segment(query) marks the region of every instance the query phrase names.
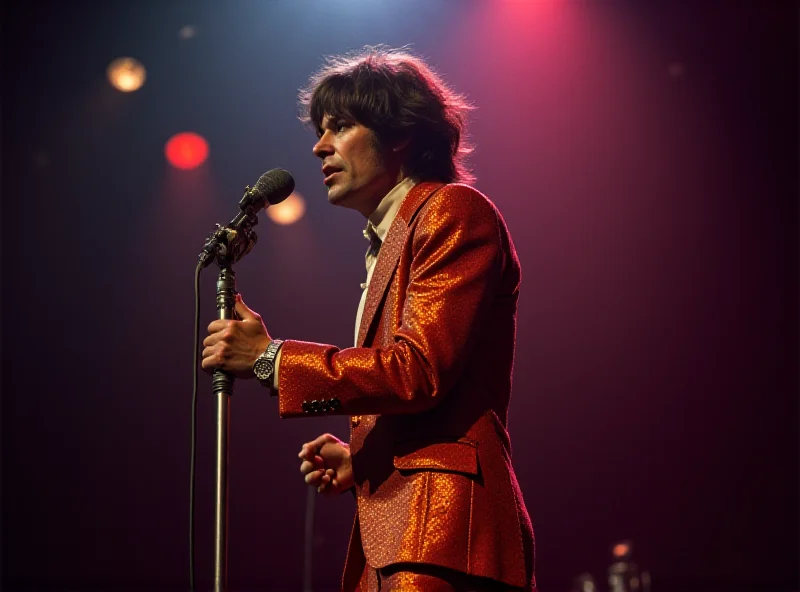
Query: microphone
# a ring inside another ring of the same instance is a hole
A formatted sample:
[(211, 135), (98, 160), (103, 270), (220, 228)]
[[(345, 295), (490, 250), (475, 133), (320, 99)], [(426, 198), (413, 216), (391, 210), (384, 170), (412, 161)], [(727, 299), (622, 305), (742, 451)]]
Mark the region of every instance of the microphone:
[(291, 174), (283, 169), (276, 168), (262, 174), (252, 189), (248, 185), (239, 203), (240, 210), (230, 223), (226, 226), (217, 225), (217, 229), (209, 236), (198, 258), (199, 266), (206, 267), (216, 259), (230, 263), (236, 262), (247, 254), (255, 245), (257, 238), (252, 228), (258, 223), (257, 213), (262, 209), (280, 203), (290, 195), (295, 187), (295, 182)]
[(256, 215), (260, 210), (279, 203), (286, 199), (295, 188), (295, 182), (291, 174), (285, 170), (276, 168), (262, 174), (252, 189), (247, 187), (244, 195), (239, 203), (240, 211), (227, 227), (237, 229), (251, 215)]

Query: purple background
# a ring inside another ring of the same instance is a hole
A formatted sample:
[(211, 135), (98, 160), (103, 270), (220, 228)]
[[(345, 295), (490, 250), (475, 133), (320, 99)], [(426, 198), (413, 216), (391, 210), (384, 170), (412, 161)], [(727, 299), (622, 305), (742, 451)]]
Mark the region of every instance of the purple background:
[[(237, 266), (238, 287), (275, 336), (350, 345), (363, 268), (360, 215), (327, 206), (311, 133), (296, 120), (296, 92), (325, 55), (376, 43), (411, 46), (478, 106), (471, 125), (477, 186), (499, 205), (515, 240), (524, 271), (510, 424), (516, 469), (537, 531), (539, 581), (544, 592), (563, 590), (584, 570), (604, 581), (613, 542), (631, 537), (637, 562), (651, 572), (656, 590), (798, 590), (798, 227), (797, 4), (792, 2), (488, 1), (56, 2), (27, 1), (2, 6), (2, 565), (4, 590), (167, 590), (186, 588), (194, 260), (212, 224), (230, 220), (244, 186), (277, 165), (291, 170), (308, 202), (307, 216), (295, 226), (277, 227), (262, 216), (257, 248)], [(275, 404), (256, 383), (239, 381), (232, 401), (229, 565), (231, 590), (301, 590), (305, 492), (295, 457), (301, 444), (326, 430), (346, 438), (345, 418), (279, 421)], [(197, 527), (198, 589), (209, 589), (211, 576), (213, 408), (209, 379), (200, 376)], [(352, 497), (319, 501), (316, 514), (314, 590), (337, 589), (354, 507)], [(194, 173), (171, 170), (162, 151), (169, 136), (188, 129), (206, 136), (212, 150), (208, 163)], [(123, 54), (139, 58), (149, 70), (145, 87), (129, 96), (115, 91), (103, 80), (107, 63)], [(202, 328), (213, 318), (214, 267), (202, 280)], [(198, 37), (182, 42), (176, 32), (187, 23), (198, 26)]]

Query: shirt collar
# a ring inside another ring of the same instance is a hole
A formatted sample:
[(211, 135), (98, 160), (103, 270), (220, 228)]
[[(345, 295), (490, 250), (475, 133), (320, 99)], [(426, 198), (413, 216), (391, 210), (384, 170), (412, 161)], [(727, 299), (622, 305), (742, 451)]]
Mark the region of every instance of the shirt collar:
[(382, 243), (383, 242), (403, 201), (411, 189), (418, 182), (411, 178), (405, 178), (386, 194), (379, 204), (375, 211), (369, 216), (365, 232), (365, 236), (372, 232), (376, 234)]

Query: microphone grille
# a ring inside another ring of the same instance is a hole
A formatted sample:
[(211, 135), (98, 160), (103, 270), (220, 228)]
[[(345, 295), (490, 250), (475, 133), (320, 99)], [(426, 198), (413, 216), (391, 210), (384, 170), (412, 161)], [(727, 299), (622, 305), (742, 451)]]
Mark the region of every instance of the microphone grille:
[(295, 187), (295, 182), (291, 174), (287, 170), (276, 168), (262, 174), (256, 183), (253, 191), (262, 199), (272, 205), (279, 203), (288, 197), (293, 191)]

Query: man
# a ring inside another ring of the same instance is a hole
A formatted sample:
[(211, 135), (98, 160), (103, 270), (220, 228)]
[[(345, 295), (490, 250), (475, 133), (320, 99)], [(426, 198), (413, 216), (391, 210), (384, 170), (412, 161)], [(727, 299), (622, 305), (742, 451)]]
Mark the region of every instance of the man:
[(533, 532), (511, 464), (511, 448), (506, 429), (514, 349), (520, 271), (516, 253), (501, 215), (486, 197), (470, 187), (455, 182), (470, 179), (462, 164), (468, 150), (462, 141), (467, 103), (453, 92), (419, 59), (404, 52), (369, 47), (363, 54), (331, 59), (300, 97), (307, 118), (319, 135), (312, 152), (320, 159), (329, 202), (358, 211), (367, 218), (367, 278), (356, 316), (356, 347), (344, 349), (315, 343), (273, 340), (259, 317), (237, 297), (236, 310), (241, 321), (212, 321), (204, 344), (203, 369), (221, 368), (243, 379), (256, 376), (277, 395), (282, 418), (340, 413), (351, 417), (349, 446), (327, 433), (303, 446), (300, 455), (305, 482), (325, 493), (355, 492), (357, 510), (342, 582), (343, 590), (535, 590)]

